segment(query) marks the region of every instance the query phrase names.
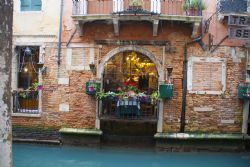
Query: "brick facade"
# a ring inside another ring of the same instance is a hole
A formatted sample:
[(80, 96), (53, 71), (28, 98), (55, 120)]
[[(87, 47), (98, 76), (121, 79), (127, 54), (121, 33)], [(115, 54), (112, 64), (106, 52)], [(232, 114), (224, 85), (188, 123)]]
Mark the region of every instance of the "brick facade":
[[(44, 89), (42, 95), (42, 110), (41, 117), (36, 118), (24, 117), (13, 117), (13, 126), (20, 126), (46, 128), (52, 127), (58, 129), (62, 127), (87, 128), (96, 128), (96, 100), (85, 93), (85, 84), (88, 80), (97, 79), (87, 67), (93, 56), (94, 62), (97, 66), (105, 57), (112, 50), (122, 45), (112, 43), (110, 44), (97, 44), (96, 40), (110, 40), (119, 41), (123, 40), (134, 41), (138, 40), (149, 41), (167, 41), (166, 46), (154, 45), (139, 45), (137, 46), (150, 51), (161, 64), (161, 70), (166, 71), (167, 65), (173, 65), (173, 70), (174, 96), (172, 99), (164, 100), (163, 115), (163, 132), (179, 132), (182, 108), (184, 51), (186, 43), (191, 41), (192, 29), (189, 24), (174, 22), (162, 21), (157, 37), (152, 37), (152, 25), (147, 22), (122, 22), (120, 26), (120, 34), (117, 38), (114, 34), (112, 25), (101, 23), (86, 23), (84, 26), (84, 35), (81, 37), (76, 33), (68, 46), (65, 45), (69, 40), (72, 34), (67, 30), (71, 23), (64, 21), (63, 44), (61, 59), (61, 66), (57, 65), (57, 47), (46, 47), (45, 60), (45, 66), (49, 69), (43, 76), (43, 81)], [(187, 93), (186, 114), (186, 132), (241, 132), (243, 107), (243, 103), (237, 97), (237, 86), (245, 81), (244, 73), (246, 65), (246, 57), (245, 50), (239, 47), (220, 46), (215, 52), (203, 51), (197, 43), (188, 46), (188, 58), (193, 57), (201, 57), (222, 58), (226, 59), (226, 89), (224, 93), (220, 94), (207, 94)], [(220, 70), (220, 65), (216, 66), (207, 71), (206, 65), (209, 66), (209, 63), (201, 65), (197, 64), (193, 69), (193, 73), (199, 77), (205, 75), (214, 74), (214, 77), (222, 77), (218, 73)], [(221, 90), (221, 84), (217, 83), (212, 85), (214, 90)], [(199, 89), (203, 85), (197, 85), (202, 81), (197, 81), (196, 85)], [(169, 45), (172, 51), (164, 51)], [(209, 76), (204, 78), (209, 81)], [(73, 68), (77, 66), (81, 69)], [(58, 82), (62, 78), (62, 83)], [(71, 59), (67, 59), (70, 55)], [(196, 79), (191, 82), (196, 82)]]

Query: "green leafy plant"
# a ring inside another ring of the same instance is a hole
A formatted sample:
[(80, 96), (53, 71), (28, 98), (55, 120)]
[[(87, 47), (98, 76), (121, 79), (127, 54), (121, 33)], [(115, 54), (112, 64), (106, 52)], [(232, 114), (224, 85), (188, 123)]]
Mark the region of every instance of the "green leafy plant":
[[(186, 0), (182, 6), (183, 10), (187, 11), (188, 10), (193, 9), (191, 10), (196, 10), (200, 9), (200, 0), (189, 0), (191, 1)], [(201, 8), (202, 10), (206, 9), (206, 5), (203, 0), (201, 3)]]
[(97, 92), (96, 93), (96, 97), (98, 100), (102, 100), (108, 96), (104, 91), (99, 91)]
[(159, 96), (158, 91), (154, 91), (150, 96), (151, 100), (151, 103), (154, 103), (152, 104), (156, 103), (159, 98)]
[(143, 0), (129, 0), (129, 6), (142, 6), (143, 4)]
[(37, 82), (36, 82), (31, 85), (31, 86), (24, 90), (19, 92), (19, 97), (26, 98), (32, 97), (36, 94), (38, 94), (38, 90), (42, 90), (43, 88), (42, 84)]
[(95, 91), (97, 92), (100, 91), (100, 84), (98, 84), (95, 82), (91, 84), (93, 85), (91, 86), (93, 86)]

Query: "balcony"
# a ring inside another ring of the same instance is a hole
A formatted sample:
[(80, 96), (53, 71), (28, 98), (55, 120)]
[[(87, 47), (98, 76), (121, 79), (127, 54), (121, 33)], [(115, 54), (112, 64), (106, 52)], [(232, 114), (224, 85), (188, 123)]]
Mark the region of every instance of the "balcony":
[[(191, 11), (187, 0), (74, 0), (73, 3), (72, 18), (76, 23), (78, 30), (81, 30), (82, 26), (87, 22), (95, 21), (100, 20), (113, 21), (114, 27), (115, 35), (119, 35), (119, 21), (135, 20), (142, 21), (148, 21), (152, 22), (153, 26), (153, 36), (157, 36), (157, 33), (159, 20), (181, 21), (189, 23), (193, 23), (195, 32), (201, 21), (202, 17), (202, 12), (201, 8)], [(77, 31), (82, 35), (83, 35), (81, 31)], [(185, 10), (183, 9), (185, 5)]]
[(19, 92), (15, 91), (14, 93), (13, 91), (13, 114), (18, 114), (16, 115), (25, 114), (32, 115), (39, 114), (38, 106), (39, 92), (37, 91), (23, 91)]
[(124, 100), (120, 100), (116, 98), (112, 97), (112, 98), (108, 97), (99, 101), (99, 118), (102, 120), (113, 120), (126, 121), (147, 122), (152, 122), (156, 123), (158, 119), (158, 103), (152, 103), (148, 98), (148, 100), (136, 98), (137, 99)]

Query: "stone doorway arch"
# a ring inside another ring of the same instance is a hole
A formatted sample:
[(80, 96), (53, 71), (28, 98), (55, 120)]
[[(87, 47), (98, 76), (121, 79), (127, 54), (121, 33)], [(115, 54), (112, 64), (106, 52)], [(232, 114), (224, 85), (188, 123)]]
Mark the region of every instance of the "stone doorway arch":
[(164, 79), (164, 72), (161, 64), (155, 57), (151, 52), (144, 48), (139, 46), (127, 45), (129, 46), (124, 46), (118, 47), (112, 50), (103, 58), (101, 62), (98, 66), (97, 77), (99, 79), (101, 79), (103, 71), (104, 71), (104, 66), (112, 57), (121, 52), (129, 51), (133, 51), (138, 52), (148, 57), (156, 66), (157, 71), (159, 76), (159, 82), (163, 81)]
[[(133, 51), (138, 52), (146, 56), (155, 64), (158, 74), (158, 83), (160, 83), (164, 82), (164, 71), (163, 66), (160, 62), (160, 61), (156, 59), (156, 58), (151, 52), (144, 48), (140, 46), (128, 45), (124, 46), (121, 46), (113, 49), (109, 52), (107, 54), (101, 61), (99, 65), (98, 63), (97, 75), (96, 76), (98, 80), (102, 81), (102, 75), (104, 71), (104, 67), (107, 62), (114, 56), (119, 53), (129, 51)], [(157, 128), (157, 132), (162, 132), (163, 126), (163, 101), (164, 100), (160, 99), (158, 115)], [(98, 115), (98, 111), (100, 110), (100, 104), (99, 106), (97, 101), (96, 104), (96, 128), (99, 129), (100, 129), (100, 119)]]

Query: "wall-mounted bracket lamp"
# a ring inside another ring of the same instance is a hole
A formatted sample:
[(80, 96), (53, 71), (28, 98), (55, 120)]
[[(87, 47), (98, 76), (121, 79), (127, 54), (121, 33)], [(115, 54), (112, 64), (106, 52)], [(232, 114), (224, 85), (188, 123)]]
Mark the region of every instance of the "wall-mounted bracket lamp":
[(89, 65), (90, 71), (94, 74), (96, 74), (96, 67), (94, 63), (90, 63)]
[(172, 76), (173, 66), (172, 65), (168, 65), (167, 68), (167, 83), (171, 84), (172, 82)]

